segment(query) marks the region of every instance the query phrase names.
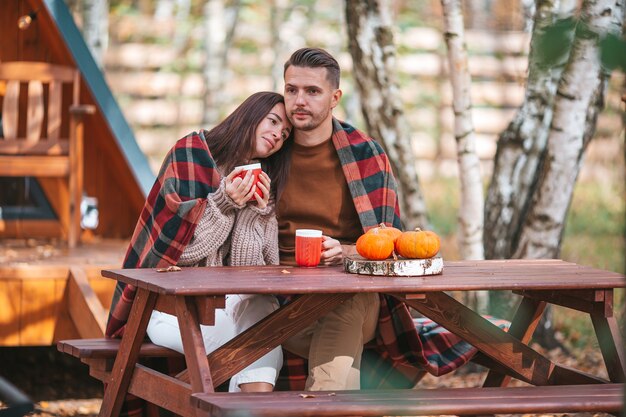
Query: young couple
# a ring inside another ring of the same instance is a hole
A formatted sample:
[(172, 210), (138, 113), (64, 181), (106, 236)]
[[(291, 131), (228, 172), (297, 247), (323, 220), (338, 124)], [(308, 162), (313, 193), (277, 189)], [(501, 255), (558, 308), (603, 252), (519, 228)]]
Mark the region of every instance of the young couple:
[[(354, 253), (355, 240), (365, 231), (381, 223), (400, 227), (395, 181), (385, 154), (376, 142), (351, 126), (332, 117), (332, 111), (341, 98), (339, 64), (326, 50), (303, 48), (293, 53), (285, 64), (284, 77), (285, 83), (284, 96), (268, 92), (254, 93), (222, 122), (210, 131), (195, 132), (179, 140), (167, 155), (136, 226), (124, 264), (124, 268), (179, 266), (294, 264), (295, 230), (299, 228), (322, 229), (324, 234), (321, 262), (328, 265), (341, 263), (344, 255)], [(417, 334), (406, 306), (376, 294), (358, 294), (283, 344), (283, 349), (308, 359), (307, 390), (329, 390), (358, 389), (363, 345), (376, 337), (380, 353), (391, 362), (411, 362), (412, 352), (400, 351), (399, 346), (412, 346)], [(279, 307), (274, 296), (228, 295), (225, 309), (216, 311), (216, 325), (202, 327), (207, 354)], [(230, 391), (272, 391), (283, 360), (280, 346), (231, 379)], [(154, 311), (146, 331), (152, 342), (182, 352), (181, 338), (176, 317)], [(136, 289), (117, 285), (106, 333), (110, 338), (122, 335)], [(263, 197), (255, 190), (250, 172), (241, 178), (237, 166), (260, 160), (263, 170), (258, 187)]]

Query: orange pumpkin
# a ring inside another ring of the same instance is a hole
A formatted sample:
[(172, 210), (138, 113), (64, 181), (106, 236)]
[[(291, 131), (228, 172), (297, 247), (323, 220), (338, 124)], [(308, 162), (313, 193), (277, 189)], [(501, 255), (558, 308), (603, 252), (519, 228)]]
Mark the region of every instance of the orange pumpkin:
[(356, 243), (356, 251), (363, 257), (370, 260), (383, 260), (390, 257), (394, 249), (394, 241), (386, 234), (379, 231), (371, 230), (359, 237)]
[(438, 235), (431, 231), (423, 231), (418, 228), (413, 231), (408, 231), (402, 233), (395, 243), (395, 251), (401, 256), (412, 259), (423, 259), (430, 258), (436, 255), (440, 248), (440, 239)]
[(387, 226), (383, 223), (379, 223), (381, 224), (377, 227), (371, 229), (367, 232), (370, 233), (376, 231), (387, 235), (395, 242), (397, 239), (402, 233), (402, 231), (394, 227), (388, 226)]

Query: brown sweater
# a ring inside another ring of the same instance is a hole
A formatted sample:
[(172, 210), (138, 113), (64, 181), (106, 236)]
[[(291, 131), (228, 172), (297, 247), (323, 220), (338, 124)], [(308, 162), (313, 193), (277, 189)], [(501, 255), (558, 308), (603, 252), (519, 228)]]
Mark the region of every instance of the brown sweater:
[(295, 229), (308, 228), (322, 230), (323, 234), (339, 240), (343, 244), (353, 244), (362, 233), (362, 227), (335, 148), (330, 139), (318, 145), (307, 147), (294, 143), (293, 147), (290, 172), (285, 188), (277, 207), (280, 260), (281, 264), (295, 265)]

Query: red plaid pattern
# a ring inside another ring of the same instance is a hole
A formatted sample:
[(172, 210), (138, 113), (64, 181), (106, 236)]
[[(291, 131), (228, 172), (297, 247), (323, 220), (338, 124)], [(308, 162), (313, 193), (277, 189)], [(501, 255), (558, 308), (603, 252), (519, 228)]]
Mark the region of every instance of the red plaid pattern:
[[(168, 153), (142, 210), (129, 245), (123, 265), (124, 268), (150, 268), (175, 265), (192, 236), (205, 208), (207, 195), (218, 188), (221, 178), (204, 137), (204, 132), (194, 132), (179, 140)], [(122, 337), (136, 290), (133, 286), (126, 286), (118, 281), (113, 298), (106, 330), (106, 337)]]

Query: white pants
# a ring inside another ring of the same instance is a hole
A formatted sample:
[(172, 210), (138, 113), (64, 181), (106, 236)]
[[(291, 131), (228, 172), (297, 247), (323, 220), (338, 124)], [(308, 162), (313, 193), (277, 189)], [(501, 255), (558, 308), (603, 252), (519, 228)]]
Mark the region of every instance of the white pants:
[[(215, 314), (215, 326), (200, 325), (207, 354), (211, 353), (226, 342), (247, 329), (277, 309), (279, 305), (275, 297), (270, 295), (226, 295), (225, 309), (216, 309)], [(238, 392), (240, 383), (265, 382), (274, 385), (283, 362), (282, 350), (280, 345), (231, 378), (229, 392)], [(147, 333), (152, 343), (183, 353), (182, 341), (177, 317), (154, 310), (147, 327)]]

